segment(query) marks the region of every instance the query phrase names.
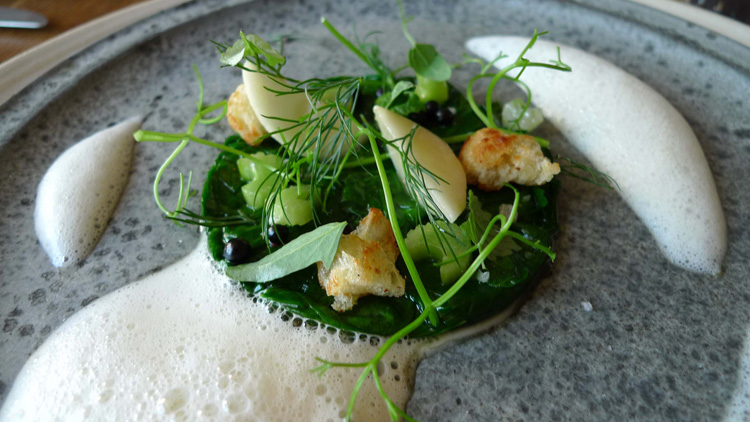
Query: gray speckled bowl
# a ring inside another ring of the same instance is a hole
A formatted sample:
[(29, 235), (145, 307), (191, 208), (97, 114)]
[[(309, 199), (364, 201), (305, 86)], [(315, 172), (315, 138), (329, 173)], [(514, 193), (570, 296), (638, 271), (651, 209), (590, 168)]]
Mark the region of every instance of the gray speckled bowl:
[[(715, 176), (729, 226), (729, 246), (723, 276), (716, 278), (688, 273), (668, 264), (647, 231), (616, 194), (567, 178), (559, 207), (562, 227), (553, 275), (542, 283), (532, 298), (504, 328), (438, 352), (421, 363), (409, 412), (423, 421), (557, 420), (717, 420), (726, 415), (745, 374), (741, 369), (750, 311), (750, 229), (750, 165), (750, 50), (683, 21), (622, 1), (478, 1), (408, 2), (408, 11), (418, 16), (410, 28), (417, 38), (436, 44), (452, 62), (460, 59), (467, 37), (491, 34), (529, 34), (536, 28), (551, 30), (550, 38), (602, 56), (647, 82), (675, 105), (695, 129)], [(323, 14), (349, 35), (354, 22), (360, 35), (381, 28), (380, 43), (395, 48), (384, 53), (396, 63), (407, 47), (399, 27), (394, 4), (382, 1), (354, 2), (335, 0), (323, 2), (257, 1), (247, 5), (231, 0), (188, 4), (147, 19), (107, 39), (67, 61), (0, 108), (0, 283), (0, 399), (4, 399), (24, 361), (65, 318), (99, 297), (175, 261), (195, 245), (199, 237), (195, 230), (178, 228), (163, 219), (151, 199), (151, 181), (168, 150), (162, 145), (138, 145), (130, 182), (110, 225), (92, 256), (78, 267), (54, 269), (35, 240), (32, 217), (36, 186), (48, 166), (64, 149), (91, 133), (135, 114), (147, 113), (146, 129), (181, 130), (192, 115), (197, 90), (189, 64), (196, 63), (204, 75), (209, 101), (227, 97), (241, 79), (236, 72), (219, 69), (216, 52), (208, 40), (230, 41), (241, 29), (262, 34), (305, 34), (287, 48), (292, 65), (300, 76), (366, 71), (365, 67), (326, 34), (318, 19)], [(215, 155), (214, 151), (192, 145), (174, 167), (204, 173)], [(561, 154), (579, 157), (549, 125), (541, 130)], [(166, 198), (176, 199), (177, 173), (171, 173), (163, 185)], [(221, 139), (231, 131), (225, 123), (209, 129), (206, 137)], [(590, 302), (594, 309), (586, 313), (581, 302)], [(460, 86), (469, 73), (456, 74)]]

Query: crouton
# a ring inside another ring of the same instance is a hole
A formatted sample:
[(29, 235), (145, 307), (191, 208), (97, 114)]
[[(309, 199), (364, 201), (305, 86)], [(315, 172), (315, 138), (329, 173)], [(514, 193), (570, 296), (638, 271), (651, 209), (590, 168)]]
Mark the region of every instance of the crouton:
[(231, 95), (228, 101), (227, 115), (226, 116), (229, 123), (233, 130), (240, 135), (245, 142), (251, 145), (257, 145), (263, 141), (258, 138), (267, 133), (250, 104), (246, 93), (244, 84), (240, 84)]
[(526, 135), (510, 134), (498, 129), (483, 128), (469, 137), (462, 147), (459, 157), (466, 173), (468, 184), (475, 184), (484, 191), (500, 190), (504, 183), (511, 182), (523, 185), (541, 185), (550, 181), (560, 170), (559, 164), (553, 163), (543, 155), (541, 148), (533, 137)]
[(400, 252), (390, 224), (379, 209), (370, 208), (369, 213), (352, 233), (341, 237), (335, 257), (330, 269), (326, 269), (322, 263), (318, 262), (318, 274), (319, 282), (329, 296), (335, 297), (332, 308), (340, 312), (350, 310), (361, 296), (372, 295), (397, 297), (404, 295), (405, 281), (394, 264)]

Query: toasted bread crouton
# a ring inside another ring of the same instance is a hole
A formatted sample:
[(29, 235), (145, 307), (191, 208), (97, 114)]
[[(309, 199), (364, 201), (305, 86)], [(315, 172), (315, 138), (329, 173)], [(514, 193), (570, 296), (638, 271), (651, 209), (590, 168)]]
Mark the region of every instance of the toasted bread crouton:
[(340, 312), (352, 309), (360, 297), (370, 295), (399, 297), (404, 294), (405, 280), (394, 265), (399, 251), (390, 223), (379, 209), (370, 208), (369, 213), (352, 233), (341, 237), (335, 257), (330, 269), (326, 269), (320, 261), (318, 265), (318, 274), (319, 282), (329, 296), (335, 296), (332, 308)]
[(468, 184), (477, 184), (481, 190), (490, 191), (501, 189), (504, 183), (512, 182), (524, 185), (541, 185), (550, 181), (560, 170), (559, 164), (553, 163), (543, 155), (541, 148), (533, 137), (526, 135), (510, 134), (498, 129), (485, 128), (478, 131), (465, 142), (460, 152), (459, 157), (466, 173)]
[(233, 130), (239, 134), (245, 142), (251, 145), (257, 145), (263, 141), (258, 139), (263, 135), (267, 133), (251, 106), (246, 93), (244, 84), (240, 84), (231, 95), (228, 101), (227, 115), (226, 116), (229, 123)]

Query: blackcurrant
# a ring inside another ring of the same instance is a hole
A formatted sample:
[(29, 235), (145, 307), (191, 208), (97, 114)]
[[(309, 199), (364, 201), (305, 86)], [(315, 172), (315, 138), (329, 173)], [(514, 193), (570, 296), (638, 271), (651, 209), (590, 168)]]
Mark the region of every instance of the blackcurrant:
[(272, 246), (280, 246), (286, 242), (289, 234), (289, 231), (287, 227), (282, 225), (273, 225), (269, 225), (267, 233), (267, 239), (271, 247)]
[(229, 263), (234, 265), (246, 263), (248, 262), (251, 254), (251, 247), (249, 243), (243, 239), (239, 238), (234, 238), (227, 242), (224, 247), (223, 256)]
[(436, 115), (436, 114), (440, 108), (439, 104), (435, 101), (428, 101), (425, 105), (425, 109), (428, 113), (432, 115)]
[(435, 116), (437, 121), (440, 125), (447, 126), (452, 124), (454, 120), (454, 114), (450, 109), (446, 108), (441, 108), (443, 109), (438, 110)]

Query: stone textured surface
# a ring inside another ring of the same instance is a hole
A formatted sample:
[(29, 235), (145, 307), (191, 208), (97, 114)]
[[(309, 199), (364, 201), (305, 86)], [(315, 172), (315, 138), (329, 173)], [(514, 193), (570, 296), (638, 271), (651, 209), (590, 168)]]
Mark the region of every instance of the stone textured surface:
[[(613, 420), (718, 420), (727, 412), (737, 385), (750, 316), (750, 229), (750, 165), (750, 69), (750, 51), (703, 29), (623, 1), (484, 1), (478, 0), (457, 6), (454, 2), (408, 2), (407, 9), (417, 17), (410, 27), (416, 38), (437, 44), (450, 61), (460, 61), (463, 41), (470, 36), (493, 34), (530, 34), (535, 27), (551, 31), (550, 38), (604, 57), (650, 84), (681, 111), (694, 128), (714, 172), (729, 226), (729, 247), (723, 276), (715, 278), (690, 274), (668, 265), (645, 228), (615, 193), (566, 178), (560, 208), (562, 229), (552, 276), (543, 282), (530, 300), (503, 328), (438, 352), (421, 362), (409, 412), (422, 421)], [(197, 90), (190, 64), (196, 63), (205, 77), (208, 101), (226, 98), (240, 81), (238, 73), (219, 68), (215, 50), (208, 40), (232, 41), (240, 29), (265, 35), (286, 34), (302, 36), (287, 45), (291, 65), (298, 76), (365, 72), (365, 68), (318, 25), (323, 14), (348, 35), (354, 22), (360, 35), (379, 28), (386, 56), (398, 66), (407, 47), (391, 2), (258, 2), (233, 6), (234, 2), (191, 3), (146, 20), (103, 41), (61, 65), (0, 109), (0, 167), (5, 174), (0, 193), (0, 401), (4, 397), (25, 360), (66, 317), (99, 297), (185, 256), (199, 239), (196, 230), (179, 228), (164, 220), (150, 197), (154, 173), (172, 148), (164, 145), (138, 145), (129, 185), (108, 229), (91, 257), (78, 267), (54, 269), (35, 240), (32, 215), (36, 186), (48, 166), (66, 148), (91, 133), (136, 114), (148, 114), (144, 128), (181, 132), (193, 113)], [(195, 172), (197, 187), (215, 152), (193, 144), (175, 163), (173, 169)], [(561, 154), (580, 158), (548, 124), (541, 131)], [(166, 176), (161, 188), (166, 199), (177, 200), (178, 172), (174, 170)], [(220, 140), (231, 131), (225, 123), (206, 130), (205, 137)], [(470, 72), (458, 71), (455, 77), (460, 86)], [(581, 302), (589, 302), (593, 308), (586, 312)], [(509, 86), (503, 94), (518, 94)]]

